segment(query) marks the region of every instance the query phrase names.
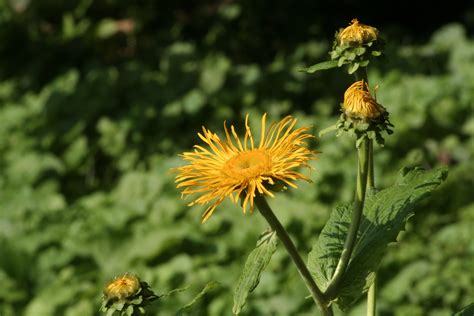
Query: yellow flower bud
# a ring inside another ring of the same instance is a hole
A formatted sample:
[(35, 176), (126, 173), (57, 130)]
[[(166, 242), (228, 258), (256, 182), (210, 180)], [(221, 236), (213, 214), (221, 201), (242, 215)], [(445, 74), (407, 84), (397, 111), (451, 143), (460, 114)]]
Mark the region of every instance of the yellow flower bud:
[(370, 94), (368, 90), (368, 85), (362, 80), (354, 83), (348, 88), (344, 94), (344, 103), (343, 105), (344, 113), (351, 118), (365, 119), (376, 119), (380, 117), (385, 111), (384, 107), (376, 102), (376, 101)]
[(372, 41), (377, 40), (378, 34), (378, 30), (374, 27), (370, 26), (360, 23), (357, 19), (353, 19), (350, 25), (341, 31), (337, 35), (337, 41), (339, 45), (344, 46), (346, 45), (351, 46), (359, 46)]
[(107, 300), (113, 299), (120, 300), (125, 299), (134, 295), (141, 289), (140, 279), (135, 275), (127, 273), (122, 276), (116, 278), (107, 284), (104, 290), (104, 295)]

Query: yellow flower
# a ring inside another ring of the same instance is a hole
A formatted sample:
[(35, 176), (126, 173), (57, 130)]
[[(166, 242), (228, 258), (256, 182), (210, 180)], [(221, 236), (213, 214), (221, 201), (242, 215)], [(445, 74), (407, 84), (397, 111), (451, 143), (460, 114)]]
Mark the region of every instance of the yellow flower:
[(378, 35), (378, 31), (376, 28), (360, 23), (357, 19), (353, 19), (350, 25), (337, 34), (337, 38), (339, 45), (344, 45), (357, 46), (376, 40)]
[(309, 178), (293, 169), (303, 166), (311, 168), (308, 164), (308, 160), (313, 160), (316, 152), (307, 149), (305, 140), (311, 137), (307, 132), (309, 128), (305, 127), (294, 129), (297, 120), (290, 116), (286, 117), (278, 123), (273, 123), (265, 132), (266, 114), (261, 118), (261, 132), (259, 144), (256, 145), (248, 123), (248, 114), (245, 123), (246, 130), (243, 141), (238, 136), (233, 125), (228, 129), (224, 121), (225, 139), (220, 139), (218, 135), (203, 127), (203, 132), (197, 134), (207, 146), (194, 145), (194, 152), (186, 152), (181, 156), (190, 164), (174, 169), (177, 173), (176, 180), (177, 188), (184, 188), (181, 196), (198, 195), (188, 206), (206, 204), (211, 203), (202, 216), (203, 223), (211, 216), (217, 206), (228, 196), (234, 204), (241, 199), (244, 214), (248, 206), (252, 212), (256, 193), (273, 197), (273, 193), (269, 189), (268, 185), (273, 185), (280, 181), (292, 187), (296, 187), (293, 181), (297, 179), (302, 179), (310, 182)]
[(137, 293), (141, 288), (140, 279), (136, 275), (126, 273), (126, 274), (116, 278), (107, 284), (104, 290), (104, 295), (107, 300), (111, 299), (115, 299), (120, 300), (130, 297)]
[(344, 100), (343, 107), (345, 114), (349, 116), (349, 117), (365, 119), (375, 119), (382, 115), (385, 111), (384, 107), (376, 102), (376, 101), (370, 94), (368, 90), (368, 85), (362, 80), (354, 83), (348, 88), (344, 94)]

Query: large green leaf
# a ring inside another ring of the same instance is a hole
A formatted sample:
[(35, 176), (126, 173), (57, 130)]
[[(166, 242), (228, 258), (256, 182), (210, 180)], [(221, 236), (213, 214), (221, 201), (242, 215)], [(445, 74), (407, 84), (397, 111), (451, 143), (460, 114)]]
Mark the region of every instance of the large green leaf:
[(337, 205), (332, 212), (321, 233), (318, 240), (313, 246), (313, 248), (308, 257), (308, 268), (312, 274), (317, 284), (322, 291), (325, 291), (337, 265), (340, 256), (342, 251), (346, 235), (350, 224), (352, 208), (351, 204), (346, 204), (342, 205)]
[(276, 232), (268, 230), (261, 234), (256, 247), (249, 255), (241, 275), (239, 279), (235, 290), (234, 297), (233, 314), (239, 314), (244, 306), (249, 293), (253, 291), (259, 283), (261, 274), (262, 272), (268, 264), (274, 252), (276, 251), (277, 241)]
[[(404, 229), (406, 221), (414, 214), (414, 209), (418, 202), (432, 192), (447, 176), (447, 169), (440, 169), (428, 171), (416, 168), (412, 170), (403, 169), (394, 185), (375, 194), (368, 194), (364, 210), (363, 218), (360, 225), (356, 244), (347, 270), (342, 280), (337, 302), (341, 309), (346, 310), (367, 290), (371, 283), (389, 243), (395, 241), (400, 231)], [(318, 284), (324, 291), (327, 287), (328, 283), (335, 270), (349, 228), (352, 210), (350, 205), (336, 206), (309, 256), (309, 268)]]

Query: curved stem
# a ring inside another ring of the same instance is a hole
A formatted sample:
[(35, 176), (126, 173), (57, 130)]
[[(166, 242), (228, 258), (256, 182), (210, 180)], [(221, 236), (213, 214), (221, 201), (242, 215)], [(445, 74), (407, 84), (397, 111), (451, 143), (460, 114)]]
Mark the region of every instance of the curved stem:
[(313, 299), (320, 309), (324, 316), (333, 316), (332, 308), (329, 303), (325, 298), (323, 294), (316, 284), (309, 271), (288, 234), (271, 209), (266, 200), (262, 195), (257, 194), (255, 198), (255, 203), (263, 217), (265, 218), (271, 227), (276, 233), (278, 237), (284, 245), (291, 258), (295, 264)]
[(365, 138), (358, 149), (358, 169), (356, 191), (354, 202), (354, 207), (351, 222), (341, 255), (332, 278), (329, 283), (327, 288), (325, 294), (330, 300), (336, 297), (339, 290), (340, 283), (349, 263), (357, 237), (360, 222), (362, 215), (364, 205), (366, 188), (367, 186), (369, 154), (369, 139)]

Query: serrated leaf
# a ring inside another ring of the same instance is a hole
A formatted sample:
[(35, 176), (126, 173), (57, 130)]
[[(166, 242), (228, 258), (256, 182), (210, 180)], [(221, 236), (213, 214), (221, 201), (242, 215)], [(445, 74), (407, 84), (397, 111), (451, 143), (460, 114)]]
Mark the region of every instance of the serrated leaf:
[(314, 244), (312, 249), (308, 256), (308, 267), (319, 288), (323, 291), (325, 291), (338, 263), (338, 260), (341, 254), (351, 219), (352, 205), (350, 204), (345, 204), (343, 205), (338, 205), (333, 209), (330, 217), (319, 236), (318, 241)]
[(236, 287), (234, 294), (233, 314), (239, 314), (244, 306), (249, 293), (253, 291), (259, 283), (261, 274), (268, 264), (273, 254), (276, 250), (277, 244), (277, 239), (275, 231), (265, 231), (260, 237), (255, 248), (249, 255), (247, 259), (243, 270)]
[[(375, 194), (367, 194), (363, 217), (359, 228), (358, 237), (348, 268), (341, 282), (340, 291), (336, 302), (342, 310), (346, 310), (355, 303), (360, 296), (369, 288), (389, 243), (395, 242), (400, 231), (404, 229), (406, 222), (414, 213), (414, 209), (419, 201), (429, 195), (447, 177), (447, 172), (445, 168), (427, 171), (417, 168), (412, 170), (402, 169), (398, 179), (394, 185)], [(326, 289), (335, 269), (343, 247), (351, 219), (352, 207), (347, 204), (336, 207), (322, 231), (318, 241), (310, 252), (308, 266), (318, 285), (322, 290)]]
[(359, 228), (359, 234), (350, 263), (341, 283), (341, 292), (337, 303), (339, 307), (345, 310), (354, 304), (363, 292), (367, 290), (372, 283), (374, 275), (377, 270), (389, 243), (395, 242), (400, 231), (404, 230), (407, 220), (414, 215), (414, 209), (419, 201), (427, 196), (444, 181), (447, 175), (447, 169), (443, 168), (435, 170), (426, 171), (418, 168), (412, 170), (402, 169), (395, 185), (377, 193), (367, 196), (363, 219)]
[(322, 62), (301, 70), (301, 71), (309, 73), (313, 73), (317, 71), (330, 69), (338, 66), (338, 61), (336, 60), (332, 60), (330, 61)]

